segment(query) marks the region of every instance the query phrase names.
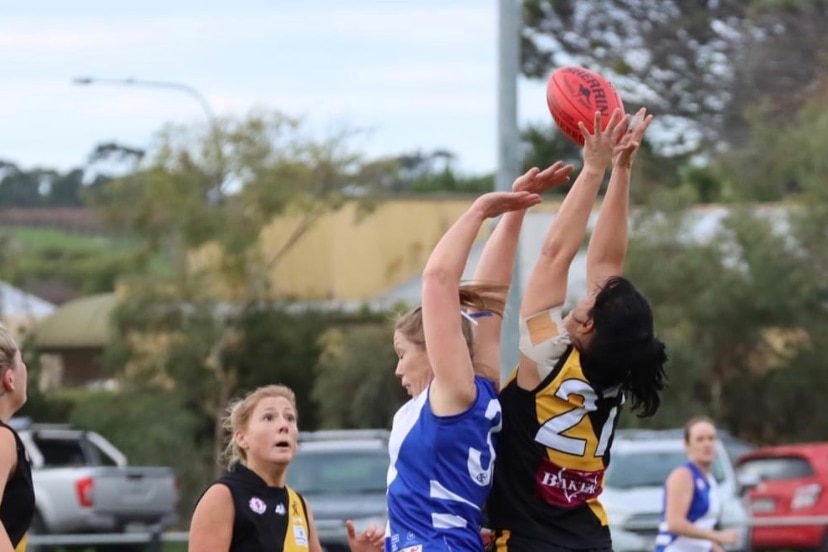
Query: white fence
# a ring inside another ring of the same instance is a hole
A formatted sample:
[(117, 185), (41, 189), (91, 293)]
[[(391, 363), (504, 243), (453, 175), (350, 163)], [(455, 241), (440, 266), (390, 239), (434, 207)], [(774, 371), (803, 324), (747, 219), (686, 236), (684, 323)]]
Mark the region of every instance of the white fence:
[(128, 532), (123, 533), (77, 534), (40, 534), (28, 536), (27, 547), (36, 547), (41, 550), (48, 548), (67, 546), (125, 545), (146, 545), (145, 550), (153, 552), (161, 552), (163, 542), (188, 542), (188, 532)]
[[(42, 549), (63, 546), (83, 546), (145, 544), (147, 552), (160, 552), (164, 542), (173, 542), (180, 543), (188, 541), (188, 532), (153, 532), (142, 532), (57, 535), (31, 535), (28, 539), (28, 545)], [(828, 516), (803, 516), (801, 517), (770, 517), (752, 518), (745, 520), (744, 524), (756, 527), (775, 527), (828, 525)]]

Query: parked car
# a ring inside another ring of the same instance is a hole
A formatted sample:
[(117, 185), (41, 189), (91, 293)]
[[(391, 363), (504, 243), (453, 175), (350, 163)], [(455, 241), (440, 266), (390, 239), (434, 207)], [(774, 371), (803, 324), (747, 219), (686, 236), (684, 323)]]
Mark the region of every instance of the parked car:
[(168, 467), (143, 467), (129, 466), (125, 455), (101, 435), (65, 425), (37, 424), (28, 419), (14, 418), (10, 424), (19, 434), (32, 464), (32, 476), (36, 499), (36, 513), (31, 528), (31, 534), (56, 534), (120, 532), (152, 526), (166, 527), (177, 522), (178, 485), (172, 469)]
[[(737, 468), (740, 479), (754, 487), (746, 491), (750, 510), (756, 519), (777, 518), (784, 522), (786, 518), (816, 516), (825, 517), (828, 512), (828, 443), (808, 443), (758, 448), (738, 459)], [(755, 525), (753, 529), (751, 541), (752, 547), (757, 550), (776, 549), (828, 549), (828, 536), (825, 523), (812, 525), (770, 526)]]
[[(618, 430), (611, 448), (611, 463), (605, 475), (605, 487), (601, 499), (607, 513), (615, 552), (652, 552), (657, 534), (663, 505), (664, 484), (671, 470), (687, 461), (684, 445), (683, 429), (664, 430)], [(747, 550), (749, 543), (748, 513), (739, 491), (734, 463), (737, 457), (753, 447), (747, 443), (733, 438), (725, 432), (719, 430), (716, 455), (711, 471), (717, 481), (722, 505), (721, 528), (733, 527), (739, 530), (741, 537), (736, 545), (727, 547), (728, 550)]]
[(353, 520), (358, 531), (374, 524), (384, 528), (386, 523), (386, 478), (389, 465), (388, 444), (389, 431), (384, 430), (328, 430), (300, 434), (297, 454), (288, 471), (287, 483), (305, 497), (313, 513), (320, 540), (326, 552), (345, 552), (349, 550), (344, 522), (349, 519)]

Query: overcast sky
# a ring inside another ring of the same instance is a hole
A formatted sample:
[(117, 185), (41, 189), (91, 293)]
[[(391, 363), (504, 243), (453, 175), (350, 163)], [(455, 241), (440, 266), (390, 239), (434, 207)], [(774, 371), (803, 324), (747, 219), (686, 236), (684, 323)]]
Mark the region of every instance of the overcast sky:
[[(320, 132), (346, 125), (371, 130), (359, 142), (365, 152), (374, 155), (443, 148), (456, 152), (461, 170), (473, 173), (492, 171), (496, 163), (497, 0), (242, 0), (211, 2), (189, 0), (124, 2), (77, 0), (72, 2), (52, 1), (6, 3), (0, 22), (0, 158), (28, 167), (36, 165), (64, 168), (81, 165), (96, 144), (111, 140), (137, 147), (146, 146), (154, 132), (167, 121), (196, 122), (204, 119), (198, 103), (188, 96), (172, 91), (102, 85), (82, 87), (71, 84), (73, 77), (134, 78), (179, 82), (198, 88), (218, 114), (242, 114), (255, 107), (267, 107), (304, 117)], [(521, 121), (549, 121), (542, 82), (521, 82), (519, 110)]]

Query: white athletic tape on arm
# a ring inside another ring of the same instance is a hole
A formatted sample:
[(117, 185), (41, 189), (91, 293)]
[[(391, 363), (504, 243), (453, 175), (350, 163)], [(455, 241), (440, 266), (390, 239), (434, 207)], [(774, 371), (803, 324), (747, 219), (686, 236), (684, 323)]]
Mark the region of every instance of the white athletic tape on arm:
[(521, 317), (519, 323), (519, 348), (522, 354), (535, 362), (538, 367), (539, 374), (542, 379), (551, 372), (558, 360), (565, 352), (570, 343), (569, 336), (563, 326), (562, 307), (559, 306), (527, 317)]

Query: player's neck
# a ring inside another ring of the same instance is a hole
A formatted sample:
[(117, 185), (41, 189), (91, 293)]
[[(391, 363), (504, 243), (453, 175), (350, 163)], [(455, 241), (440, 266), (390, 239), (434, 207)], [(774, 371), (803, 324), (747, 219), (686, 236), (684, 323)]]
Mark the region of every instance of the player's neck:
[(247, 463), (247, 467), (262, 479), (269, 487), (284, 487), (286, 481), (287, 465), (267, 463), (259, 463), (249, 459)]
[(691, 460), (691, 461), (701, 472), (705, 474), (709, 474), (711, 469), (711, 463), (702, 462), (695, 460)]

